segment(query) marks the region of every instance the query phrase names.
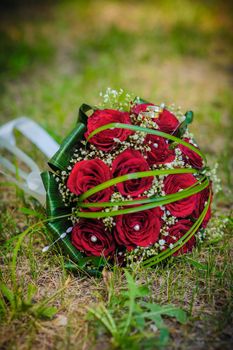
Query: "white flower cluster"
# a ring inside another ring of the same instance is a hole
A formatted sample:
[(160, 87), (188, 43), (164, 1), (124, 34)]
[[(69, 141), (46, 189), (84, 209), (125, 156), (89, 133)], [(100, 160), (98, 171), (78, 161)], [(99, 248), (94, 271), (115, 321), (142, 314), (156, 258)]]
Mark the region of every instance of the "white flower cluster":
[(74, 201), (75, 197), (75, 195), (67, 188), (66, 183), (67, 178), (69, 174), (69, 172), (63, 171), (62, 172), (58, 171), (55, 173), (53, 173), (53, 177), (54, 177), (56, 182), (58, 182), (58, 188), (65, 206), (67, 207), (68, 206)]
[(203, 172), (203, 174), (209, 177), (213, 184), (213, 190), (215, 194), (216, 194), (222, 190), (221, 181), (217, 174), (218, 164), (217, 162), (212, 168), (213, 169), (205, 169)]
[(110, 109), (127, 110), (127, 112), (130, 108), (131, 103), (133, 99), (133, 97), (131, 94), (127, 93), (122, 89), (117, 90), (112, 88), (108, 87), (105, 92), (100, 92), (99, 96), (103, 99), (101, 103), (97, 105), (97, 108), (106, 109)]
[(140, 266), (142, 261), (153, 256), (158, 255), (159, 251), (160, 244), (159, 243), (155, 243), (153, 246), (149, 247), (136, 247), (134, 250), (125, 252), (126, 262), (127, 267), (132, 268), (130, 269), (135, 269)]
[(175, 115), (179, 121), (179, 122), (183, 122), (185, 119), (185, 117), (183, 113), (182, 114), (181, 106), (177, 106), (173, 103), (171, 104), (166, 107), (171, 113), (175, 114)]
[[(114, 218), (110, 216), (108, 217), (102, 219), (102, 220), (105, 227), (106, 228), (110, 230), (111, 230), (113, 226), (115, 226)], [(116, 208), (118, 207), (112, 207), (116, 209), (113, 210), (117, 210)]]
[(223, 236), (227, 225), (229, 221), (229, 219), (225, 217), (226, 218), (222, 218), (215, 216), (213, 216), (209, 222), (207, 227), (205, 230), (205, 235), (208, 240), (208, 241), (212, 242), (213, 241), (217, 241), (221, 239), (222, 239)]
[(154, 176), (154, 178), (151, 187), (148, 191), (146, 191), (141, 195), (144, 196), (151, 197), (155, 195), (160, 196), (166, 195), (165, 194), (163, 190), (164, 184), (164, 177), (162, 176), (163, 177), (158, 176)]
[[(140, 113), (137, 118), (138, 122), (140, 122), (140, 127), (155, 129), (158, 129), (158, 125), (157, 124), (154, 120), (159, 117), (159, 112), (161, 110), (159, 106), (159, 111), (158, 111), (150, 110), (149, 109), (150, 106), (149, 106), (146, 108), (150, 111), (142, 112)], [(156, 107), (158, 106), (154, 106), (152, 107)]]
[(145, 133), (143, 132), (136, 131), (138, 132), (134, 132), (131, 136), (130, 134), (129, 139), (135, 150), (136, 149), (138, 148), (134, 148), (143, 145), (145, 140)]

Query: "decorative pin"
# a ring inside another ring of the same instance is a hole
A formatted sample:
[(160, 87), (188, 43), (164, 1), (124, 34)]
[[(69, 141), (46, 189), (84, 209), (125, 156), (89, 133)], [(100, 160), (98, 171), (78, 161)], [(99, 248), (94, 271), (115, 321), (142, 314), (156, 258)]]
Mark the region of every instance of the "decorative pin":
[(140, 227), (137, 223), (134, 227), (135, 232), (136, 231), (139, 231), (140, 229)]
[(97, 237), (94, 235), (91, 236), (91, 240), (93, 243), (97, 242)]
[(158, 148), (158, 144), (156, 143), (155, 143), (152, 145), (156, 148)]
[(66, 232), (62, 233), (56, 240), (49, 245), (44, 247), (42, 250), (43, 253), (47, 252), (53, 245), (61, 239), (64, 239), (66, 237), (67, 233), (70, 233), (71, 232), (73, 227), (68, 227), (70, 228), (67, 228)]

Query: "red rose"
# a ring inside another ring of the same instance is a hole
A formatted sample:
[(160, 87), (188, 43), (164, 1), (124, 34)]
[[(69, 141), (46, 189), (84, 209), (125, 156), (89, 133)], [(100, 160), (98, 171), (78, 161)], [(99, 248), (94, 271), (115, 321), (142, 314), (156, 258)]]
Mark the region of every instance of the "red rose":
[[(193, 225), (193, 223), (189, 220), (185, 219), (181, 219), (174, 225), (169, 228), (169, 236), (166, 237), (166, 242), (168, 246), (177, 242)], [(178, 250), (173, 254), (175, 256), (186, 253), (192, 251), (192, 250), (196, 243), (196, 239), (193, 235), (188, 242), (184, 244), (184, 246)]]
[[(146, 171), (150, 170), (148, 163), (139, 151), (131, 149), (126, 149), (128, 150), (123, 151), (120, 155), (116, 157), (112, 164), (112, 170), (114, 177), (117, 177), (123, 175), (137, 172)], [(147, 177), (143, 178), (135, 179), (119, 183), (116, 185), (118, 190), (121, 194), (125, 196), (129, 195), (133, 197), (137, 197), (138, 195), (143, 193), (144, 191), (149, 190), (152, 184), (153, 177)]]
[(179, 122), (175, 115), (173, 114), (169, 111), (165, 109), (160, 113), (159, 112), (159, 117), (155, 120), (159, 127), (159, 130), (169, 134), (171, 134), (178, 128), (179, 124)]
[(162, 211), (158, 207), (153, 209), (140, 211), (135, 213), (120, 215), (116, 217), (116, 224), (114, 232), (114, 236), (117, 243), (121, 246), (125, 246), (129, 251), (137, 246), (147, 247), (155, 243), (158, 239), (160, 231), (161, 223), (161, 219)]
[[(158, 118), (153, 119), (157, 124), (159, 126), (159, 130), (170, 134), (174, 132), (178, 127), (179, 126), (179, 122), (175, 115), (169, 111), (165, 109), (163, 109), (159, 114)], [(141, 112), (146, 112), (148, 106), (154, 106), (153, 104), (149, 103), (146, 103), (142, 104), (135, 105), (131, 108), (131, 112), (137, 115)]]
[[(187, 147), (181, 144), (180, 143), (179, 147), (182, 152), (182, 155), (185, 162), (189, 164), (195, 168), (200, 169), (204, 166), (203, 165), (202, 157)], [(188, 143), (192, 144), (190, 139), (186, 138), (183, 139), (183, 140)]]
[(92, 220), (82, 218), (73, 228), (71, 238), (72, 243), (79, 251), (83, 252), (88, 256), (99, 256), (104, 255), (105, 257), (112, 256), (115, 250), (116, 245), (113, 237), (109, 231), (107, 231), (103, 223), (99, 220), (95, 220), (91, 219)]
[[(72, 170), (70, 174), (67, 182), (67, 186), (71, 192), (77, 195), (81, 195), (88, 190), (112, 178), (111, 172), (107, 165), (100, 159), (97, 158), (92, 160), (84, 160), (76, 163)], [(104, 202), (109, 200), (113, 192), (113, 188), (109, 187), (105, 189), (94, 194), (85, 200), (88, 202)], [(91, 208), (89, 209), (95, 211), (101, 210), (101, 208)]]
[[(117, 123), (131, 124), (130, 116), (128, 112), (122, 112), (117, 110), (106, 109), (102, 110), (97, 110), (88, 118), (87, 125), (87, 131), (85, 134), (86, 138), (96, 129), (102, 126), (110, 123), (114, 123), (119, 122)], [(98, 133), (91, 138), (89, 142), (95, 145), (99, 149), (103, 151), (109, 151), (113, 149), (119, 142), (125, 141), (132, 132), (131, 130), (116, 128), (112, 129), (108, 129)]]
[(148, 144), (152, 150), (147, 152), (147, 160), (150, 166), (160, 164), (164, 164), (172, 162), (175, 158), (175, 152), (173, 149), (169, 149), (169, 146), (165, 139), (162, 137), (157, 136), (148, 134), (145, 139), (145, 144)]
[[(175, 174), (173, 175), (168, 175), (164, 181), (164, 190), (166, 194), (171, 194), (179, 192), (179, 191), (189, 187), (198, 181), (196, 179), (192, 174)], [(167, 210), (169, 210), (171, 214), (177, 217), (184, 217), (189, 216), (194, 210), (196, 205), (196, 201), (198, 200), (197, 194), (190, 196), (172, 203), (166, 205)]]
[[(193, 218), (198, 219), (204, 209), (205, 205), (207, 202), (210, 194), (211, 188), (211, 186), (209, 186), (197, 194), (198, 199), (197, 199), (196, 203), (196, 207), (193, 213), (192, 214)], [(211, 206), (209, 206), (208, 210), (202, 223), (202, 227), (206, 228), (207, 225), (211, 217)], [(212, 199), (212, 193), (211, 195), (211, 201)]]

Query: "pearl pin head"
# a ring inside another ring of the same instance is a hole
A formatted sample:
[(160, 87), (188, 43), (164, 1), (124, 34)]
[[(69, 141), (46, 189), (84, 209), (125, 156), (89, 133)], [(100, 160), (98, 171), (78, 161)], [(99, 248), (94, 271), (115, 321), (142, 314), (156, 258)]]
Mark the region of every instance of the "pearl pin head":
[(94, 235), (91, 236), (91, 240), (93, 243), (97, 242), (97, 237)]
[(134, 227), (135, 232), (136, 231), (139, 231), (140, 229), (140, 227), (137, 223)]

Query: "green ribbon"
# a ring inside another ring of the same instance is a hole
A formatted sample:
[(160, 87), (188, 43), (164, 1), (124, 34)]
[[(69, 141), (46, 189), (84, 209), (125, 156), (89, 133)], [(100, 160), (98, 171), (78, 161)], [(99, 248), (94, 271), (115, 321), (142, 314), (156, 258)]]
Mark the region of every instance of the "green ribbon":
[(134, 131), (138, 131), (147, 133), (148, 134), (159, 136), (163, 137), (179, 144), (181, 144), (185, 146), (203, 158), (206, 163), (206, 158), (204, 154), (197, 148), (191, 144), (186, 142), (179, 138), (175, 136), (158, 130), (154, 130), (149, 128), (142, 127), (134, 125), (121, 123), (110, 123), (102, 126), (96, 129), (88, 136), (87, 141), (88, 141), (94, 136), (102, 131), (113, 128), (126, 129)]

